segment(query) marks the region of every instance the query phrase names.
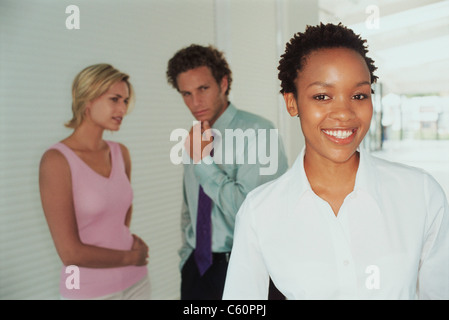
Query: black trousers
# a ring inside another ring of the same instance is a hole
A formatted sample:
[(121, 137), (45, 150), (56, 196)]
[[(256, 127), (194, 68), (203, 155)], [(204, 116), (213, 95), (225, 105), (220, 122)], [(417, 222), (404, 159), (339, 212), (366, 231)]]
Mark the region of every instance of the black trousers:
[[(221, 300), (222, 298), (228, 265), (229, 253), (213, 253), (213, 264), (202, 277), (200, 275), (192, 252), (182, 268), (181, 275), (181, 300)], [(274, 285), (270, 278), (269, 294), (268, 299), (271, 300), (285, 300), (285, 298)]]

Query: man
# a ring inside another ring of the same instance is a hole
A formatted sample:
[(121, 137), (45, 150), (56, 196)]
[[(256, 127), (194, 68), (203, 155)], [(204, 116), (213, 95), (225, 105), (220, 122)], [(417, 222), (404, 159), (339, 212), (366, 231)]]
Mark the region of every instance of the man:
[[(191, 45), (178, 51), (168, 62), (167, 77), (168, 81), (182, 96), (183, 100), (198, 123), (192, 127), (186, 140), (185, 151), (191, 161), (184, 166), (182, 220), (183, 245), (179, 252), (181, 259), (181, 299), (221, 299), (225, 281), (228, 262), (233, 244), (233, 236), (235, 216), (247, 193), (256, 187), (280, 176), (287, 170), (288, 166), (282, 143), (272, 123), (260, 116), (237, 109), (228, 99), (232, 81), (232, 74), (222, 52), (211, 46)], [(203, 216), (198, 209), (203, 207), (211, 200), (206, 218), (211, 220), (205, 224), (211, 226), (212, 232), (200, 225)], [(197, 237), (210, 232), (210, 240), (203, 240)], [(203, 249), (207, 251), (211, 246), (212, 254), (201, 255)], [(265, 158), (269, 153), (270, 163)], [(273, 300), (277, 297), (273, 291)], [(206, 262), (204, 267), (201, 261)]]

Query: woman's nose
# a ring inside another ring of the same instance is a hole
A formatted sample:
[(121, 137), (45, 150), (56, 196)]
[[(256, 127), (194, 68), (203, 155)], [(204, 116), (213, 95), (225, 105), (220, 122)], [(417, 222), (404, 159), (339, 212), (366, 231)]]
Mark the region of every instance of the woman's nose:
[(342, 99), (340, 100), (336, 100), (331, 113), (331, 118), (341, 121), (347, 121), (352, 119), (355, 117), (355, 113), (351, 104), (351, 102), (346, 99)]

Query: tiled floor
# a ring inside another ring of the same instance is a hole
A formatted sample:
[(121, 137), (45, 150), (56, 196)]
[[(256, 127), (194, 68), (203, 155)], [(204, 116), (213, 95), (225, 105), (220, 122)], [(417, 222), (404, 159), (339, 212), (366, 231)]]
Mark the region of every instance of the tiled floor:
[(440, 183), (446, 193), (447, 198), (449, 199), (449, 140), (418, 140), (388, 141), (388, 140), (384, 142), (383, 150), (374, 152), (371, 153), (382, 158), (422, 168), (432, 174), (436, 180)]

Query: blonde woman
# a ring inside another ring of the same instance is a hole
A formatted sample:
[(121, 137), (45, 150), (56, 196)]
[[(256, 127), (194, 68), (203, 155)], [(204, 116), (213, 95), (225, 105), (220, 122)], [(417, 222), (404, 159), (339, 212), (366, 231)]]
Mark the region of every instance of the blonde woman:
[(57, 252), (63, 264), (60, 280), (60, 294), (63, 299), (149, 299), (149, 285), (147, 265), (149, 248), (143, 240), (130, 232), (133, 192), (130, 182), (131, 166), (130, 154), (123, 144), (102, 139), (104, 130), (118, 131), (134, 97), (133, 89), (128, 75), (119, 71), (109, 64), (96, 64), (83, 69), (74, 79), (72, 87), (72, 105), (73, 117), (65, 126), (75, 129), (71, 135), (50, 147), (42, 156), (39, 172), (39, 181), (42, 206)]

